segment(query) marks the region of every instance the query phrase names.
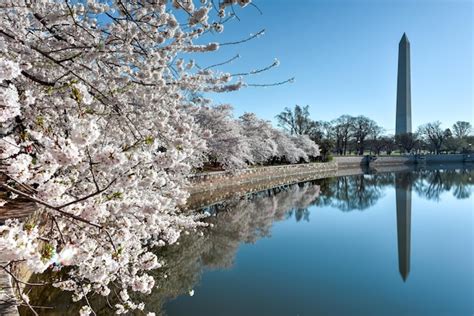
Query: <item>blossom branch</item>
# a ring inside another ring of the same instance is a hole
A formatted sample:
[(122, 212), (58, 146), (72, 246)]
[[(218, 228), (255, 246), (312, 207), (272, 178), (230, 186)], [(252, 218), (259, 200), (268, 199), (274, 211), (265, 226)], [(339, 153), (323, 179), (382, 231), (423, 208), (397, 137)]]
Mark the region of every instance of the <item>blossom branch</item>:
[(223, 46), (234, 45), (241, 44), (247, 42), (264, 34), (265, 33), (265, 29), (263, 29), (261, 30), (255, 34), (252, 35), (245, 39), (238, 41), (222, 43), (219, 44), (219, 46)]
[(288, 83), (293, 83), (295, 78), (293, 77), (286, 80), (279, 82), (267, 84), (257, 84), (247, 83), (246, 86), (251, 87), (269, 87), (282, 85)]
[(228, 64), (241, 57), (240, 56), (239, 54), (238, 54), (233, 57), (223, 62), (211, 65), (204, 68), (203, 69), (203, 70), (207, 70), (216, 67)]

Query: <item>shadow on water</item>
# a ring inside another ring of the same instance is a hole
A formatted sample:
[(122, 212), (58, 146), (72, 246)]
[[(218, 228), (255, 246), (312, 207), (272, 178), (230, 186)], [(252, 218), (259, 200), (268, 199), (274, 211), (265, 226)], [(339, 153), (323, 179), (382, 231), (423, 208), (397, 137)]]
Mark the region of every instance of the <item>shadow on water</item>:
[[(147, 309), (159, 314), (163, 312), (166, 302), (181, 295), (186, 294), (198, 284), (204, 270), (215, 269), (232, 269), (239, 246), (243, 243), (253, 243), (262, 238), (270, 237), (273, 223), (285, 220), (310, 221), (310, 207), (330, 206), (343, 212), (364, 211), (376, 204), (379, 199), (383, 197), (387, 187), (394, 187), (396, 198), (396, 218), (399, 271), (404, 282), (408, 278), (410, 267), (412, 192), (424, 199), (439, 201), (443, 192), (450, 192), (456, 199), (466, 199), (470, 197), (474, 180), (474, 174), (471, 167), (463, 165), (453, 165), (437, 168), (409, 169), (401, 172), (391, 173), (378, 173), (371, 170), (363, 174), (312, 181), (279, 187), (233, 199), (204, 208), (211, 215), (207, 220), (211, 226), (202, 236), (188, 235), (182, 236), (178, 244), (158, 250), (158, 254), (166, 262), (165, 266), (154, 273), (158, 283), (152, 295), (143, 298), (147, 304)], [(41, 314), (52, 315), (77, 314), (80, 304), (73, 304), (69, 295), (52, 288), (34, 290), (29, 294), (34, 305), (54, 306), (54, 309), (44, 309)], [(98, 315), (106, 315), (111, 313), (105, 300), (95, 296), (91, 301)], [(27, 310), (22, 309), (22, 314), (28, 315)]]

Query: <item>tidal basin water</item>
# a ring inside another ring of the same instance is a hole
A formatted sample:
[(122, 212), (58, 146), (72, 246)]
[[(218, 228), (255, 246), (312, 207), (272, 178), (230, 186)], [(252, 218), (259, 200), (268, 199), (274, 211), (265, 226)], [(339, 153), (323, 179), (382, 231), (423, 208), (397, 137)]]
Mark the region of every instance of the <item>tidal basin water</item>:
[[(167, 265), (155, 273), (158, 280), (157, 287), (151, 295), (143, 298), (147, 303), (147, 309), (161, 315), (211, 316), (364, 315), (429, 315), (470, 316), (474, 314), (473, 201), (474, 170), (464, 165), (386, 173), (373, 173), (333, 178), (281, 187), (216, 204), (205, 209), (212, 214), (208, 221), (214, 225), (198, 237), (191, 235), (181, 237), (179, 244), (160, 252)], [(71, 304), (70, 298), (59, 292), (39, 292), (35, 303), (56, 308), (42, 310), (44, 315), (75, 315), (78, 305)], [(92, 300), (98, 315), (112, 314), (103, 300)]]
[[(163, 308), (165, 315), (286, 315), (474, 315), (473, 208), (472, 192), (474, 181), (474, 171), (460, 168), (349, 176), (290, 186), (253, 195), (245, 199), (230, 201), (209, 209), (216, 216), (214, 229), (200, 240), (183, 243), (177, 253), (184, 252), (186, 257), (177, 260), (176, 265), (171, 270), (183, 278), (176, 277), (178, 297), (167, 301)], [(191, 298), (188, 293), (192, 288), (195, 292)]]

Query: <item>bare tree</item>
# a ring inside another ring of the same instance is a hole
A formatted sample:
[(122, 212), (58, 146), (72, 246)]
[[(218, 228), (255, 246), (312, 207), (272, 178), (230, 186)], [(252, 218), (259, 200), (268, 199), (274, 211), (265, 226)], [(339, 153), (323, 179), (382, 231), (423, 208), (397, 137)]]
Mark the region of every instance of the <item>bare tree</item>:
[(402, 152), (409, 153), (419, 144), (419, 135), (416, 133), (403, 133), (405, 134), (396, 135), (395, 138), (396, 143)]
[(343, 115), (333, 121), (332, 120), (333, 128), (333, 134), (335, 138), (336, 151), (341, 155), (345, 155), (346, 154), (348, 142), (349, 142), (350, 134), (353, 124), (353, 117), (349, 115)]
[(293, 135), (309, 135), (315, 127), (315, 122), (310, 119), (309, 109), (309, 105), (303, 106), (295, 105), (293, 110), (287, 107), (279, 114), (276, 117), (278, 121), (278, 125)]
[(433, 151), (437, 154), (441, 153), (442, 146), (448, 136), (446, 132), (442, 130), (440, 121), (434, 121), (436, 122), (431, 122), (423, 125), (419, 127), (419, 132), (425, 139)]
[(370, 151), (374, 150), (375, 154), (379, 155), (382, 148), (383, 150), (383, 142), (381, 141), (381, 137), (384, 130), (382, 127), (375, 124), (370, 131), (368, 137), (369, 135), (369, 140), (370, 144), (369, 145)]
[(325, 161), (328, 159), (330, 154), (334, 148), (334, 138), (333, 140), (334, 130), (331, 122), (325, 121), (316, 121), (314, 127), (309, 135), (312, 140), (319, 145), (322, 160)]
[(352, 128), (352, 134), (356, 143), (356, 150), (359, 155), (363, 155), (365, 148), (365, 141), (367, 137), (371, 134), (376, 133), (380, 133), (381, 128), (377, 124), (376, 122), (362, 115), (352, 118), (353, 123), (351, 124)]
[(472, 131), (472, 127), (470, 123), (466, 121), (457, 121), (453, 126), (454, 135), (459, 138), (463, 138), (469, 135)]
[(309, 133), (309, 135), (314, 141), (318, 143), (322, 141), (323, 139), (330, 138), (332, 133), (332, 126), (330, 122), (324, 121), (313, 121), (313, 125)]
[(390, 136), (384, 136), (380, 139), (383, 143), (383, 148), (387, 154), (387, 155), (391, 155), (391, 153), (395, 150), (396, 146), (396, 144), (394, 140), (394, 136), (392, 135), (388, 135)]

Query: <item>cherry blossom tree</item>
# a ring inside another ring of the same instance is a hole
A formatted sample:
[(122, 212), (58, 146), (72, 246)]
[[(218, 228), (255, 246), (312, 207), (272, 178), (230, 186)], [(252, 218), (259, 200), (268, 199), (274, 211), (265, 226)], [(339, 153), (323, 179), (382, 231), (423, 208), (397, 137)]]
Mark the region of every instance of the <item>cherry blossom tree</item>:
[[(87, 297), (97, 294), (110, 298), (117, 314), (146, 309), (144, 303), (131, 299), (131, 292), (149, 294), (155, 282), (149, 271), (161, 267), (156, 249), (176, 242), (183, 231), (195, 230), (202, 225), (201, 215), (183, 214), (178, 207), (187, 199), (186, 176), (192, 168), (201, 165), (206, 146), (193, 116), (183, 109), (183, 97), (190, 92), (223, 92), (237, 90), (245, 85), (242, 81), (212, 68), (197, 68), (187, 54), (215, 51), (227, 43), (196, 42), (202, 35), (221, 32), (229, 16), (224, 10), (229, 6), (246, 6), (250, 0), (224, 0), (217, 8), (209, 1), (201, 1), (202, 6), (188, 0), (167, 0), (106, 1), (90, 0), (86, 1), (54, 0), (34, 1), (5, 1), (0, 6), (0, 121), (1, 125), (0, 158), (8, 181), (0, 185), (13, 198), (20, 196), (36, 203), (41, 209), (40, 220), (23, 222), (11, 220), (0, 227), (0, 251), (7, 264), (1, 268), (12, 275), (16, 287), (21, 294), (20, 281), (12, 272), (12, 267), (20, 262), (36, 273), (66, 268), (67, 272), (53, 281), (55, 286), (74, 293), (74, 300), (84, 302), (81, 315), (93, 313)], [(28, 305), (28, 297), (21, 293), (22, 302)]]
[(202, 138), (206, 139), (208, 149), (203, 155), (207, 156), (207, 162), (220, 166), (227, 170), (238, 170), (254, 164), (266, 165), (276, 162), (287, 163), (309, 162), (320, 154), (318, 145), (311, 140), (308, 135), (290, 135), (280, 130), (273, 128), (269, 122), (258, 118), (254, 113), (246, 113), (237, 120), (232, 117), (232, 107), (228, 105), (209, 106), (205, 105), (190, 105), (187, 109), (193, 116), (201, 131)]
[(310, 160), (320, 156), (320, 152), (319, 147), (314, 141), (312, 141), (308, 135), (294, 135), (296, 136), (292, 136), (292, 139), (297, 148), (303, 151), (304, 155), (303, 154), (301, 158), (306, 162), (310, 161)]
[(199, 125), (203, 132), (203, 138), (207, 139), (207, 149), (208, 160), (214, 164), (218, 164), (224, 168), (232, 170), (244, 168), (250, 163), (253, 163), (252, 153), (246, 138), (242, 132), (242, 128), (232, 116), (232, 107), (229, 105), (218, 105), (216, 106), (202, 106), (187, 108), (193, 114), (195, 122)]
[(276, 142), (272, 138), (273, 128), (269, 122), (264, 120), (258, 119), (254, 113), (246, 113), (239, 118), (239, 123), (241, 127), (242, 134), (246, 137), (252, 158), (252, 161), (257, 164), (263, 164), (268, 163), (271, 158), (278, 155)]
[(301, 158), (307, 157), (304, 151), (296, 146), (294, 142), (292, 137), (284, 132), (279, 130), (274, 130), (272, 137), (273, 141), (277, 144), (277, 155), (275, 159), (281, 162), (294, 163), (298, 163)]

